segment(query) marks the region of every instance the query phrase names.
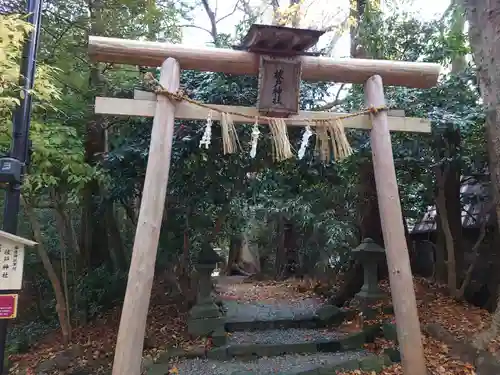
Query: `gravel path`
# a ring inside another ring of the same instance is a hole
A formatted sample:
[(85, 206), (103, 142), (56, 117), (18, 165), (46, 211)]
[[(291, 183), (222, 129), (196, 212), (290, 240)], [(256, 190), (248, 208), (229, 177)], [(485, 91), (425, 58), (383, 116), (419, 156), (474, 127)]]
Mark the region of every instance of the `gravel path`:
[(193, 359), (181, 361), (175, 364), (180, 374), (185, 375), (263, 375), (283, 373), (290, 374), (295, 374), (325, 366), (333, 366), (347, 360), (360, 358), (366, 355), (366, 352), (361, 351), (357, 352), (331, 353), (319, 353), (307, 355), (287, 355), (276, 357), (259, 358), (257, 360), (245, 362), (231, 361), (220, 362), (222, 361), (199, 359)]
[(309, 319), (313, 317), (319, 305), (318, 301), (314, 299), (304, 299), (304, 300), (291, 303), (270, 304), (266, 303), (248, 303), (236, 301), (223, 301), (226, 312), (227, 310), (226, 317), (228, 322), (268, 321), (273, 320), (302, 319)]
[(228, 341), (228, 345), (241, 344), (292, 344), (308, 342), (315, 342), (328, 341), (338, 339), (345, 335), (341, 333), (323, 329), (294, 329), (278, 330), (233, 332)]

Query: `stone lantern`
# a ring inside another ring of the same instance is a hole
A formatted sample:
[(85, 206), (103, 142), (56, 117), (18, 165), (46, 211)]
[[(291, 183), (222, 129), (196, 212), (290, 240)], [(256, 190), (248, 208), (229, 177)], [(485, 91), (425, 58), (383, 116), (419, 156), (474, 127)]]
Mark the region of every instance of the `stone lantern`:
[(364, 238), (359, 246), (352, 250), (360, 261), (364, 272), (364, 283), (360, 291), (356, 295), (357, 299), (370, 303), (378, 300), (385, 299), (387, 295), (378, 287), (378, 266), (385, 258), (385, 250), (380, 246), (371, 238)]
[(225, 334), (224, 327), (225, 321), (222, 313), (219, 307), (215, 302), (213, 295), (213, 285), (211, 276), (216, 266), (216, 263), (221, 261), (221, 257), (217, 254), (209, 244), (205, 244), (199, 255), (195, 266), (198, 278), (197, 287), (197, 298), (196, 303), (189, 312), (188, 328), (188, 332), (195, 336), (216, 336), (218, 340), (214, 340), (215, 346), (218, 343), (222, 344), (225, 339)]
[(213, 301), (213, 297), (212, 293), (213, 291), (212, 274), (218, 262), (221, 262), (221, 258), (209, 244), (206, 244), (201, 250), (196, 262), (195, 266), (198, 276), (198, 283), (197, 304), (205, 304)]

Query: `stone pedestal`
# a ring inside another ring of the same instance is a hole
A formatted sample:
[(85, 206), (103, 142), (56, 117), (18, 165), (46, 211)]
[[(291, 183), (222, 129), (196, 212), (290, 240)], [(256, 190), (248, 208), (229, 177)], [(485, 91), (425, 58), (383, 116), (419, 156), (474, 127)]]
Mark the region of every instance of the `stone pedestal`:
[(364, 272), (364, 283), (360, 291), (356, 295), (356, 299), (364, 305), (369, 305), (375, 302), (386, 298), (387, 294), (380, 289), (378, 285), (378, 266), (385, 258), (385, 250), (377, 244), (370, 238), (365, 238), (357, 248), (353, 249), (354, 252), (362, 264)]
[(197, 298), (196, 304), (192, 308), (189, 313), (188, 326), (188, 333), (194, 336), (211, 336), (214, 344), (217, 346), (224, 345), (226, 336), (224, 327), (225, 323), (225, 318), (214, 298), (213, 289), (213, 285), (211, 277), (213, 271), (216, 265), (216, 253), (211, 254), (209, 249), (204, 249), (200, 255), (198, 263), (195, 267), (198, 273)]

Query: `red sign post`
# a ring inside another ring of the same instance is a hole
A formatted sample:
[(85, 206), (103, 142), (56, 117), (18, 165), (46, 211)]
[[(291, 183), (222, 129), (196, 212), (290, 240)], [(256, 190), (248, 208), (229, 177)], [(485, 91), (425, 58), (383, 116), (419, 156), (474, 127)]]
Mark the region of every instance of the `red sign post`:
[(0, 319), (12, 319), (16, 318), (17, 314), (18, 298), (18, 294), (7, 294), (3, 295), (0, 295)]

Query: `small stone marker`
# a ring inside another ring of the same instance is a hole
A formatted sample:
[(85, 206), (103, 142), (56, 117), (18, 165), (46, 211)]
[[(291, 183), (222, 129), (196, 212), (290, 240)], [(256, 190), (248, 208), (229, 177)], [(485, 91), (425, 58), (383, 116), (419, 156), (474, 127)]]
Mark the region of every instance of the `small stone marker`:
[(36, 242), (20, 237), (4, 231), (0, 231), (0, 291), (11, 290), (20, 290), (22, 287), (23, 269), (24, 261), (24, 246), (33, 246), (37, 244)]

